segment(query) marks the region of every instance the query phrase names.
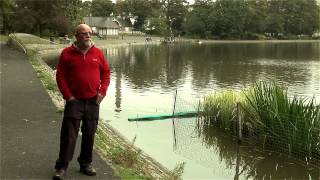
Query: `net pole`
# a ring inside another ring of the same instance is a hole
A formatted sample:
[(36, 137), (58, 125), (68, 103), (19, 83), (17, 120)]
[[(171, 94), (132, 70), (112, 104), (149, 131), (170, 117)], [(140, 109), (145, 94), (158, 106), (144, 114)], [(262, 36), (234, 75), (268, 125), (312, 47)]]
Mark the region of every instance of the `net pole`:
[(172, 119), (173, 131), (174, 145), (176, 145), (176, 137), (175, 124), (174, 120), (175, 118), (174, 117), (176, 105), (177, 93), (177, 89), (175, 90), (174, 99), (173, 111), (172, 114), (173, 118)]
[(241, 143), (242, 139), (242, 119), (240, 109), (240, 104), (241, 103), (237, 102), (237, 112), (238, 126), (238, 143)]

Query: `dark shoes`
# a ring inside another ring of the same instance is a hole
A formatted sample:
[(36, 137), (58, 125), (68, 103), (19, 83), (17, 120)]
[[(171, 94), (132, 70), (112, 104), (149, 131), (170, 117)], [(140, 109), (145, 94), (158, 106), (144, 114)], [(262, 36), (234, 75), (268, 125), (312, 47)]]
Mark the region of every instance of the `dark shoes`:
[(64, 177), (66, 173), (67, 172), (63, 169), (60, 169), (56, 170), (54, 174), (52, 179), (55, 180), (62, 180)]
[[(96, 175), (96, 171), (91, 164), (90, 165), (82, 166), (80, 168), (80, 172), (88, 176), (94, 176)], [(63, 178), (64, 178), (66, 174), (66, 170), (63, 169), (59, 169), (55, 171), (53, 176), (52, 179), (53, 180), (63, 180)]]
[(91, 164), (84, 166), (80, 166), (80, 172), (86, 175), (91, 176), (95, 176), (96, 175), (96, 171)]

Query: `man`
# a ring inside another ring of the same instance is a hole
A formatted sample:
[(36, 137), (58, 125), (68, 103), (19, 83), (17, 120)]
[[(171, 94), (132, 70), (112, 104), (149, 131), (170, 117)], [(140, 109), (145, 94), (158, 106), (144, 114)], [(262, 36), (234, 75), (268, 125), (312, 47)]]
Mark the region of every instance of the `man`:
[(66, 102), (65, 106), (60, 138), (60, 148), (59, 157), (55, 165), (56, 170), (52, 179), (62, 179), (65, 175), (69, 163), (73, 156), (77, 137), (79, 130), (81, 120), (82, 120), (81, 133), (82, 131), (81, 151), (78, 160), (80, 167), (80, 171), (86, 175), (91, 176), (96, 175), (96, 172), (92, 165), (92, 154), (95, 134), (97, 127), (99, 116), (99, 105), (105, 95), (110, 82), (110, 71), (109, 66), (101, 50), (96, 47), (91, 40), (92, 29), (88, 25), (84, 24), (81, 24), (76, 28), (75, 33), (76, 40), (71, 46), (64, 49), (61, 54), (57, 68), (56, 78), (58, 86)]

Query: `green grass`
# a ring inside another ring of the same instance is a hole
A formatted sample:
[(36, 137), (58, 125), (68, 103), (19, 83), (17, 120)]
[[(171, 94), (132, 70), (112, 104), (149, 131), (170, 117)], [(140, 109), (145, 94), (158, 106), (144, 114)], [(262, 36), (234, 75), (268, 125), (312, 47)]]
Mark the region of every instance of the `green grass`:
[(100, 151), (103, 156), (110, 160), (117, 175), (121, 177), (121, 179), (152, 179), (152, 177), (147, 174), (145, 174), (141, 168), (141, 164), (139, 164), (138, 157), (140, 156), (141, 152), (142, 151), (136, 151), (135, 152), (133, 148), (124, 149), (124, 147), (119, 146), (115, 139), (113, 139), (109, 137), (104, 133), (102, 129), (98, 128), (96, 135), (95, 142), (95, 147)]
[(218, 126), (232, 133), (236, 132), (231, 122), (237, 122), (236, 102), (240, 103), (242, 111), (241, 114), (244, 126), (243, 133), (249, 136), (248, 132), (261, 140), (264, 147), (268, 147), (282, 152), (286, 152), (300, 156), (309, 158), (320, 157), (320, 106), (316, 104), (314, 98), (304, 98), (295, 96), (289, 97), (286, 88), (275, 83), (260, 82), (247, 89), (245, 89), (240, 93), (227, 91), (206, 96), (201, 104), (200, 109), (202, 116), (198, 122), (198, 130), (203, 131), (208, 131), (207, 127), (202, 129), (203, 125), (212, 126), (220, 125)]
[(33, 56), (31, 53), (29, 56), (30, 61), (34, 68), (36, 72), (38, 77), (43, 83), (46, 89), (47, 89), (54, 92), (58, 92), (59, 90), (56, 83), (55, 79), (53, 79), (52, 75), (48, 73), (46, 69), (37, 61), (36, 56)]
[(33, 36), (30, 37), (26, 36), (19, 36), (18, 38), (20, 42), (20, 43), (25, 44), (49, 44), (51, 43), (47, 40), (43, 39), (39, 37)]
[(0, 35), (0, 42), (6, 42), (8, 40), (8, 36), (6, 35)]
[(120, 166), (117, 167), (118, 173), (121, 179), (125, 179), (138, 180), (151, 180), (152, 178), (145, 177), (140, 175), (136, 175), (138, 174), (134, 171), (136, 170), (125, 168), (123, 168)]

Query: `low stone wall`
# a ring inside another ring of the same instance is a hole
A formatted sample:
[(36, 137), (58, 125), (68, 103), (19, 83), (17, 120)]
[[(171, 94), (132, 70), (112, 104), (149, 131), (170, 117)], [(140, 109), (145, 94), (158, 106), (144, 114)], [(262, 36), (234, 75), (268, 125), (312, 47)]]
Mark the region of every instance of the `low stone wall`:
[(19, 42), (14, 34), (10, 34), (9, 37), (8, 42), (7, 40), (7, 45), (21, 52), (26, 53), (26, 48)]

